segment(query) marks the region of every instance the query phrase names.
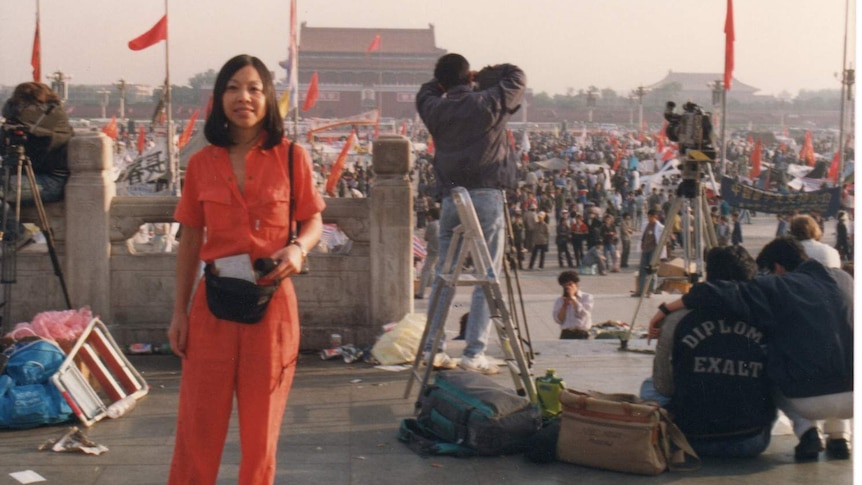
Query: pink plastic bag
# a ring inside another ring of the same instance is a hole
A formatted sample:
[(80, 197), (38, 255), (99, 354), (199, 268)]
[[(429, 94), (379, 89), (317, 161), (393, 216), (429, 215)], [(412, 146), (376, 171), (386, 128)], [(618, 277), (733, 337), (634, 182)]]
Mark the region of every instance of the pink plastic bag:
[(40, 313), (35, 316), (31, 322), (24, 322), (17, 324), (14, 328), (6, 337), (16, 340), (27, 336), (34, 335), (55, 341), (59, 343), (74, 343), (81, 335), (93, 317), (91, 309), (87, 306), (77, 310), (49, 311)]

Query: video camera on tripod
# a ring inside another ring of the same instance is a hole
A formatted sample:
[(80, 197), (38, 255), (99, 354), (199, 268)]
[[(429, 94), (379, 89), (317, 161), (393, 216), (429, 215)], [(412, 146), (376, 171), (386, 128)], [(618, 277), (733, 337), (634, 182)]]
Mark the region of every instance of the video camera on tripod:
[(4, 164), (9, 163), (17, 163), (19, 157), (24, 155), (26, 140), (27, 142), (27, 126), (20, 124), (4, 123), (2, 126), (2, 137), (0, 137), (0, 150), (2, 154), (2, 160)]
[[(3, 250), (0, 256), (0, 284), (4, 287), (2, 304), (3, 312), (0, 330), (11, 320), (12, 285), (16, 283), (17, 267), (17, 246), (22, 238), (19, 227), (22, 189), (22, 177), (26, 177), (34, 198), (33, 202), (37, 210), (41, 232), (45, 236), (49, 254), (55, 274), (58, 278), (67, 308), (72, 307), (59, 259), (57, 255), (53, 233), (46, 214), (33, 168), (33, 164), (27, 153), (26, 145), (33, 128), (37, 127), (54, 106), (48, 106), (32, 128), (25, 124), (5, 122), (2, 126), (2, 135), (0, 141), (2, 176), (0, 183), (4, 200), (0, 202), (0, 238)], [(13, 173), (15, 182), (14, 191), (12, 186)], [(4, 116), (7, 112), (4, 106)]]
[(704, 164), (714, 162), (716, 153), (713, 142), (714, 135), (711, 119), (711, 113), (704, 111), (702, 107), (690, 101), (684, 104), (682, 113), (675, 113), (676, 104), (672, 101), (667, 101), (664, 116), (668, 123), (666, 130), (666, 135), (670, 140), (678, 143), (680, 152), (683, 156), (681, 164), (681, 175), (682, 181), (677, 190), (677, 195), (691, 199), (699, 193), (700, 181), (704, 174)]

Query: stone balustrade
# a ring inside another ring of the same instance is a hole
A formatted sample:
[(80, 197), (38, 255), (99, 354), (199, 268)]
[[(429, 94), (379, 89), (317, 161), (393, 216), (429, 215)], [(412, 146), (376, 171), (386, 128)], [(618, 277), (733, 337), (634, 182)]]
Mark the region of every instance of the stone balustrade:
[[(163, 196), (118, 196), (111, 176), (112, 141), (101, 133), (87, 133), (73, 137), (69, 149), (71, 175), (63, 202), (45, 205), (55, 237), (56, 250), (74, 309), (87, 305), (107, 324), (118, 343), (163, 342), (172, 311), (175, 285), (175, 253), (138, 252), (130, 240), (144, 223), (171, 222), (178, 198)], [(382, 137), (374, 143), (373, 169), (376, 176), (367, 199), (328, 199), (323, 222), (336, 224), (353, 241), (349, 255), (312, 252), (309, 257), (311, 273), (293, 278), (299, 300), (303, 350), (327, 348), (332, 333), (341, 334), (343, 342), (362, 346), (372, 343), (384, 324), (398, 320), (413, 310), (412, 289), (412, 262), (413, 194), (407, 175), (410, 169), (410, 144), (403, 136)], [(66, 309), (59, 280), (54, 271), (45, 245), (35, 245), (17, 253), (17, 280), (11, 287), (11, 322), (30, 321), (37, 312)], [(38, 222), (35, 210), (24, 210), (22, 220)], [(12, 328), (4, 323), (4, 332)]]

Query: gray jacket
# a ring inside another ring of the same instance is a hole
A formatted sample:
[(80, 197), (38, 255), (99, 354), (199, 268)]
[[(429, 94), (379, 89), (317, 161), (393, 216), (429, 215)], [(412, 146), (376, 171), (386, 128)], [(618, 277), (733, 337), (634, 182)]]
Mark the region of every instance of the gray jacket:
[(435, 146), (434, 169), (437, 182), (437, 196), (446, 197), (453, 187), (460, 186), (468, 189), (483, 188), (513, 188), (516, 180), (516, 157), (510, 153), (505, 124), (519, 107), (526, 88), (526, 76), (520, 68), (509, 64), (498, 65), (501, 76), (498, 84), (485, 90), (474, 91), (470, 85), (455, 86), (444, 92), (437, 80), (433, 79), (421, 86), (416, 97), (416, 104), (419, 115), (433, 138)]

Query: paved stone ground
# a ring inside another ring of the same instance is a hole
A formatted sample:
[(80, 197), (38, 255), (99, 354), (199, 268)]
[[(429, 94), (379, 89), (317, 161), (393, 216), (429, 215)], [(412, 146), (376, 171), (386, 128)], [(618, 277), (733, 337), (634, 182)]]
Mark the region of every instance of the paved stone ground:
[[(792, 458), (796, 440), (784, 422), (774, 428), (772, 443), (765, 453), (756, 459), (740, 460), (705, 459), (700, 471), (645, 477), (592, 469), (564, 463), (536, 465), (519, 456), (485, 458), (419, 457), (395, 439), (400, 420), (412, 415), (414, 397), (403, 399), (408, 373), (382, 371), (364, 363), (346, 364), (339, 360), (322, 361), (316, 354), (303, 354), (282, 427), (277, 484), (341, 485), (524, 484), (724, 484), (852, 484), (853, 461), (834, 461), (823, 456), (816, 463), (796, 464)], [(179, 360), (172, 356), (133, 356), (133, 363), (153, 389), (131, 414), (117, 420), (100, 421), (87, 431), (89, 438), (110, 448), (101, 457), (36, 451), (37, 446), (64, 433), (66, 426), (0, 432), (0, 485), (19, 483), (8, 474), (31, 469), (47, 479), (44, 483), (70, 485), (153, 485), (165, 483), (172, 451), (180, 373)], [(652, 357), (644, 339), (631, 342), (631, 351), (620, 351), (617, 340), (558, 341), (558, 329), (550, 315), (552, 302), (558, 295), (556, 256), (549, 253), (544, 271), (524, 272), (518, 276), (534, 352), (534, 373), (541, 375), (548, 366), (556, 369), (569, 387), (614, 392), (637, 392), (640, 382), (651, 373)], [(596, 296), (595, 320), (632, 320), (638, 300), (627, 295), (633, 286), (633, 267), (622, 273), (583, 277), (582, 287)], [(235, 483), (240, 453), (235, 419), (230, 428), (222, 462), (219, 485)], [(754, 254), (774, 235), (775, 218), (763, 215), (743, 227), (747, 248)], [(468, 302), (468, 289), (462, 289), (457, 296), (446, 328), (451, 337), (457, 333), (457, 320)], [(645, 301), (636, 319), (636, 328), (643, 328), (657, 305), (678, 295), (658, 295)], [(459, 342), (449, 342), (450, 354), (460, 355)], [(502, 374), (494, 378), (506, 386), (512, 384), (510, 377)], [(416, 300), (416, 312), (423, 312), (427, 300)], [(495, 342), (489, 350), (490, 355), (500, 355)], [(827, 228), (827, 242), (833, 237), (832, 222)]]

